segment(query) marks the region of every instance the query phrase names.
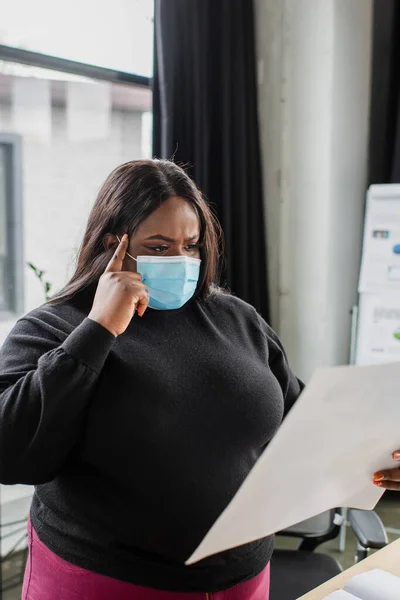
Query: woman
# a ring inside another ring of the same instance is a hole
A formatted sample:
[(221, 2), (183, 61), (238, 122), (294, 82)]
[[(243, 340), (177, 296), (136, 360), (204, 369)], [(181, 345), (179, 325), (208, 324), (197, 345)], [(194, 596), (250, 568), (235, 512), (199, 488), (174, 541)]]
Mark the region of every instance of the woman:
[(6, 484), (23, 483), (35, 485), (29, 528), (30, 552), (24, 583), (23, 600), (168, 600), (179, 599), (267, 600), (272, 541), (270, 537), (208, 558), (190, 567), (183, 565), (234, 495), (303, 388), (291, 371), (278, 338), (251, 306), (217, 288), (220, 228), (197, 188), (180, 168), (169, 161), (136, 161), (118, 167), (105, 181), (90, 215), (75, 274), (65, 288), (48, 303), (19, 320), (0, 353), (0, 481)]

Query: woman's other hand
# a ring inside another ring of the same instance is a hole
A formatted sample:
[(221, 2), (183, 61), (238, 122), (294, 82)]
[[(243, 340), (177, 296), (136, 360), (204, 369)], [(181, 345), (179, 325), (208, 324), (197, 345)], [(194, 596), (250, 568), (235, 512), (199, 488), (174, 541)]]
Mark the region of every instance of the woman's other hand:
[(140, 274), (121, 270), (128, 246), (128, 237), (126, 233), (122, 238), (105, 271), (99, 280), (92, 308), (88, 316), (92, 320), (97, 322), (117, 337), (125, 331), (137, 310), (139, 316), (143, 316), (149, 302), (149, 295)]
[[(400, 491), (400, 466), (397, 468), (386, 470), (382, 470), (374, 474), (374, 484), (382, 488), (389, 490), (396, 491)], [(392, 455), (393, 459), (399, 461), (400, 465), (400, 450), (396, 450)]]

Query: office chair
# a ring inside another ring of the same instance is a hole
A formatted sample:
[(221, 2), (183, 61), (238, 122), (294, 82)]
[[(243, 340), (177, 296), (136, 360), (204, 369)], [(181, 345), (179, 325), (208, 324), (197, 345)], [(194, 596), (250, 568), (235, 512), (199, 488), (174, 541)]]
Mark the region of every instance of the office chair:
[[(279, 533), (278, 535), (294, 537), (300, 540), (297, 550), (286, 550), (276, 549), (271, 562), (271, 583), (270, 600), (295, 600), (338, 574), (343, 570), (340, 564), (330, 556), (314, 551), (319, 545), (338, 536), (343, 518), (338, 510), (330, 510)], [(388, 544), (387, 534), (381, 520), (375, 512), (350, 509), (348, 513), (348, 518), (358, 542), (356, 562), (366, 557), (370, 549), (380, 549)]]

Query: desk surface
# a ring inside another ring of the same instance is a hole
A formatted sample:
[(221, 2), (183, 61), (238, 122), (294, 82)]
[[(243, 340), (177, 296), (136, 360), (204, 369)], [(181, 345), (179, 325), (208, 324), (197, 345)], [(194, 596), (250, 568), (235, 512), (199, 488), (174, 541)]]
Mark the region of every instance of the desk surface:
[(364, 560), (312, 591), (301, 597), (299, 600), (321, 600), (334, 591), (343, 588), (346, 582), (356, 575), (376, 568), (380, 568), (400, 577), (400, 539), (373, 554)]

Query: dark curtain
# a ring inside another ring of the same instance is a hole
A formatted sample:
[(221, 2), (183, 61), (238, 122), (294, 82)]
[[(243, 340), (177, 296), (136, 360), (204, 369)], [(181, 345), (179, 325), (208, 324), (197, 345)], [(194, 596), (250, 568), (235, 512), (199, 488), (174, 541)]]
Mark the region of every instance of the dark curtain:
[(370, 145), (369, 158), (369, 183), (400, 183), (400, 0), (375, 0), (374, 6), (373, 35), (372, 83), (371, 100)]
[(261, 169), (257, 114), (255, 44), (252, 0), (155, 0), (155, 65), (153, 91), (153, 152), (155, 157), (174, 158), (175, 162), (187, 165), (187, 170), (214, 207), (224, 229), (226, 244), (226, 262), (224, 283), (237, 295), (252, 304), (267, 320), (269, 315)]

